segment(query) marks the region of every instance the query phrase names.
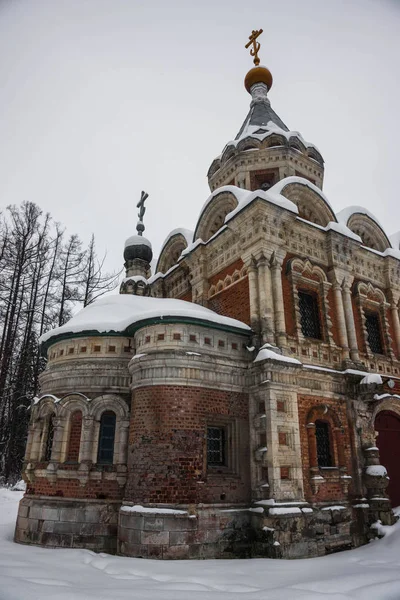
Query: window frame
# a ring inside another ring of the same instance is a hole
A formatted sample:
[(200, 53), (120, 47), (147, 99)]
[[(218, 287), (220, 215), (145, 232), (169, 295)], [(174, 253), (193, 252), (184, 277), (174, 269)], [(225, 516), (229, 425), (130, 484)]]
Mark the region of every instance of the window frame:
[[(111, 410), (106, 410), (100, 415), (99, 428), (97, 447), (97, 458), (96, 462), (98, 465), (107, 466), (114, 464), (115, 456), (115, 449), (117, 434), (117, 416), (115, 412)], [(113, 428), (113, 436), (103, 437), (103, 427), (108, 426), (103, 424), (103, 419), (106, 417), (111, 417), (112, 415), (114, 419)], [(109, 449), (105, 449), (112, 453), (110, 459), (105, 459), (101, 457), (101, 453), (105, 450), (102, 447), (102, 443), (104, 439), (112, 439), (112, 451)]]
[[(304, 338), (320, 341), (324, 341), (323, 329), (323, 325), (321, 317), (321, 311), (319, 297), (318, 293), (304, 288), (299, 288), (297, 291), (299, 302), (300, 324), (301, 331)], [(309, 335), (306, 331), (307, 327), (304, 321), (306, 317), (302, 309), (302, 306), (306, 306), (302, 300), (306, 298), (311, 299), (313, 306), (312, 324), (315, 329), (314, 333), (318, 333), (318, 335)]]
[[(239, 474), (240, 456), (240, 426), (237, 419), (229, 417), (211, 415), (206, 421), (204, 436), (205, 441), (204, 448), (204, 466), (206, 471), (210, 474), (226, 473)], [(224, 464), (209, 464), (208, 459), (208, 429), (217, 428), (224, 431)]]
[[(331, 425), (328, 420), (320, 419), (315, 419), (315, 435), (316, 443), (317, 459), (318, 467), (321, 469), (326, 469), (335, 468), (335, 455), (333, 441), (332, 436)], [(321, 448), (321, 442), (317, 432), (324, 430), (324, 434), (326, 437), (325, 444), (327, 441), (328, 447), (328, 459), (329, 464), (322, 464), (321, 455), (322, 455)]]
[[(366, 331), (367, 341), (370, 351), (374, 354), (385, 355), (385, 348), (384, 341), (383, 330), (380, 313), (377, 311), (371, 309), (365, 308), (364, 311), (365, 323), (365, 327)], [(368, 326), (369, 320), (372, 316), (377, 326), (377, 333), (379, 340), (379, 348), (378, 350), (373, 346), (375, 342), (371, 345), (371, 341), (370, 330)]]
[[(207, 428), (206, 438), (207, 442), (207, 468), (218, 468), (227, 466), (227, 436), (226, 427), (218, 425), (208, 425)], [(210, 453), (218, 453), (222, 458), (218, 461), (210, 461)], [(210, 448), (210, 444), (211, 440), (219, 443), (218, 449), (212, 450)], [(210, 432), (212, 430), (220, 433), (217, 437), (214, 433), (212, 438)]]

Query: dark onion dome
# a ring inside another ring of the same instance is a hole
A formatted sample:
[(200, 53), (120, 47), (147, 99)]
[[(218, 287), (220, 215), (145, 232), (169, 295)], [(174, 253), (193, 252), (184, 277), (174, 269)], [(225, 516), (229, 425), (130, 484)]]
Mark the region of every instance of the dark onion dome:
[(152, 248), (150, 241), (146, 238), (142, 236), (138, 235), (133, 235), (127, 239), (125, 243), (124, 256), (125, 261), (140, 259), (150, 263), (153, 257)]

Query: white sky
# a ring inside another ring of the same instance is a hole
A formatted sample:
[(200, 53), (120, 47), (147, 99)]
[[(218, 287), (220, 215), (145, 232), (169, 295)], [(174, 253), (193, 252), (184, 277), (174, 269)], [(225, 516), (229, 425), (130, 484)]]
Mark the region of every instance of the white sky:
[(300, 131), (307, 141), (317, 144), (326, 161), (324, 190), (336, 211), (350, 204), (362, 204), (376, 215), (389, 234), (400, 229), (398, 187), (400, 129), (399, 118), (400, 1), (394, 0), (269, 0), (251, 3), (235, 0), (0, 0), (0, 206), (31, 199), (87, 242), (93, 231), (100, 251), (108, 250), (108, 268), (121, 269), (124, 240), (135, 232), (137, 205), (142, 188), (149, 193), (145, 218), (146, 231), (156, 256), (167, 233), (179, 225), (193, 230), (200, 210), (209, 193), (206, 176), (208, 167), (227, 142), (235, 136), (247, 113), (250, 99), (243, 86), (243, 78), (253, 64), (244, 46), (252, 29), (263, 28), (261, 62), (269, 67), (275, 79), (270, 98), (273, 107), (289, 128)]

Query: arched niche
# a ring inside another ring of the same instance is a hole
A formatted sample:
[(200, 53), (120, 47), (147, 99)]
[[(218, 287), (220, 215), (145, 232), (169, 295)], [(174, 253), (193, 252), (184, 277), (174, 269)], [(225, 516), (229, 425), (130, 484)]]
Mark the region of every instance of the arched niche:
[(225, 216), (237, 207), (238, 202), (234, 194), (230, 192), (224, 191), (213, 197), (204, 209), (201, 214), (197, 224), (193, 240), (201, 239), (205, 242), (209, 240), (224, 224)]
[(382, 252), (391, 247), (390, 241), (385, 233), (378, 223), (368, 215), (360, 212), (354, 212), (349, 217), (346, 224), (349, 229), (359, 236), (366, 247)]
[(173, 266), (177, 263), (182, 251), (186, 249), (188, 245), (187, 240), (183, 234), (178, 232), (168, 237), (161, 250), (156, 268), (156, 272), (165, 273)]
[(295, 182), (291, 182), (284, 186), (281, 191), (282, 195), (294, 203), (298, 208), (300, 217), (321, 226), (326, 227), (329, 222), (337, 221), (336, 217), (329, 205), (322, 195), (305, 183)]

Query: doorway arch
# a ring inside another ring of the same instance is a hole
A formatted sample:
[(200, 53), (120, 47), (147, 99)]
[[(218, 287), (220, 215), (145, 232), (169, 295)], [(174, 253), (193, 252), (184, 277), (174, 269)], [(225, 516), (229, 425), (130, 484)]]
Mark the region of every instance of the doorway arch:
[(377, 444), (380, 454), (380, 461), (386, 468), (390, 479), (387, 491), (393, 507), (400, 506), (400, 417), (394, 412), (387, 410), (383, 410), (377, 414), (375, 421), (375, 429), (378, 433)]

